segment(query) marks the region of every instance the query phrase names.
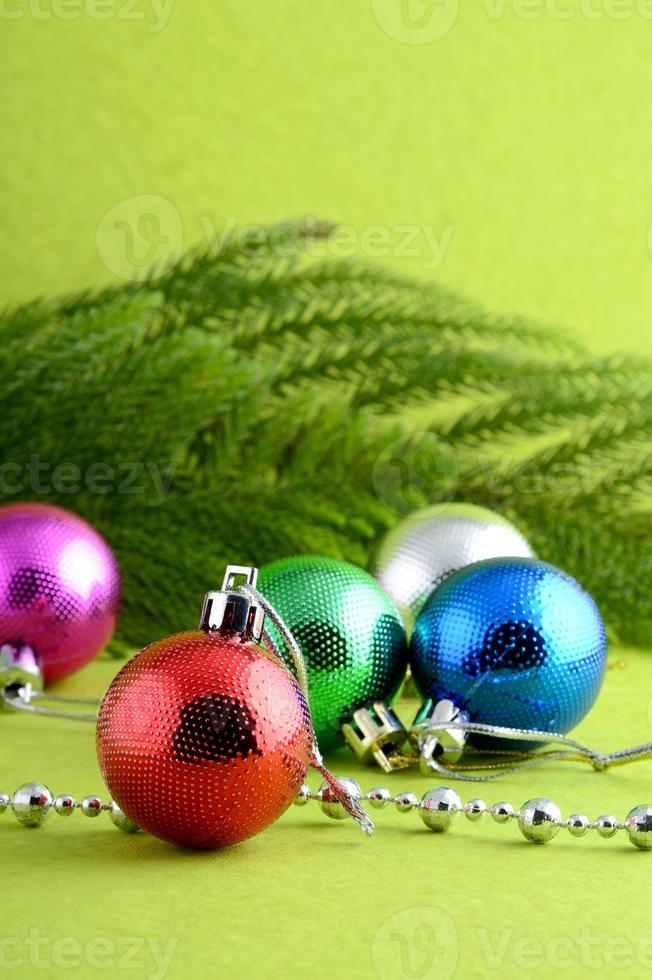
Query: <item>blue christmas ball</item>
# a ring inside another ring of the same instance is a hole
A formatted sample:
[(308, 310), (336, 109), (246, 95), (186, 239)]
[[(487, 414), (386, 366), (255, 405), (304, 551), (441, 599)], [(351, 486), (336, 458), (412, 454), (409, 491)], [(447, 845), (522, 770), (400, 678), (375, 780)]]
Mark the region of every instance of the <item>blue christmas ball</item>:
[[(473, 721), (503, 726), (566, 733), (578, 723), (593, 705), (600, 689), (606, 666), (607, 642), (603, 622), (594, 600), (574, 579), (544, 561), (521, 558), (500, 558), (479, 562), (453, 573), (431, 594), (416, 621), (411, 644), (411, 665), (416, 685), (422, 695), (436, 700), (447, 698), (468, 712)], [(521, 750), (531, 743), (517, 743)]]

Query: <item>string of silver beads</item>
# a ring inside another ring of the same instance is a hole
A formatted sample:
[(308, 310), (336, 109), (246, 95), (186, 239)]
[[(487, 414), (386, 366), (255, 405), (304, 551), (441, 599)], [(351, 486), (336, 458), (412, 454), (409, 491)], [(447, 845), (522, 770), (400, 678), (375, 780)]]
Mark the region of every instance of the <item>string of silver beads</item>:
[[(613, 838), (619, 831), (626, 830), (630, 843), (642, 850), (652, 849), (652, 805), (635, 806), (622, 823), (616, 817), (605, 814), (592, 821), (584, 814), (573, 814), (564, 821), (558, 806), (546, 797), (528, 800), (516, 811), (509, 802), (499, 802), (490, 807), (482, 799), (474, 798), (464, 804), (455, 791), (447, 787), (439, 787), (428, 791), (419, 800), (414, 793), (402, 792), (395, 796), (386, 788), (376, 788), (365, 794), (354, 780), (343, 778), (340, 782), (350, 795), (362, 802), (367, 801), (374, 809), (384, 809), (392, 803), (401, 814), (417, 810), (426, 827), (436, 832), (445, 832), (450, 829), (461, 812), (471, 822), (479, 821), (487, 812), (496, 823), (503, 824), (516, 821), (523, 836), (532, 843), (543, 844), (551, 841), (564, 826), (573, 837), (583, 837), (592, 829), (604, 838)], [(323, 812), (332, 819), (345, 819), (348, 815), (335, 796), (331, 787), (325, 781), (317, 793), (313, 793), (307, 785), (302, 786), (295, 800), (295, 805), (304, 805), (311, 800), (318, 802)]]
[[(517, 812), (508, 801), (499, 802), (490, 807), (481, 799), (474, 798), (463, 804), (457, 793), (448, 787), (438, 787), (425, 793), (420, 800), (413, 792), (403, 792), (393, 796), (388, 788), (376, 788), (365, 794), (354, 780), (344, 779), (339, 781), (351, 796), (377, 809), (384, 809), (392, 803), (401, 814), (417, 810), (426, 827), (436, 832), (448, 832), (461, 812), (470, 822), (476, 822), (488, 813), (496, 823), (503, 824), (516, 820), (523, 836), (532, 843), (541, 844), (551, 841), (564, 826), (573, 837), (583, 837), (592, 829), (604, 838), (614, 838), (619, 831), (626, 830), (630, 843), (642, 850), (652, 849), (652, 804), (633, 807), (623, 823), (611, 815), (602, 815), (592, 822), (584, 814), (573, 814), (564, 821), (556, 804), (547, 798), (538, 798), (527, 801)], [(89, 795), (78, 801), (68, 793), (54, 797), (48, 787), (38, 781), (21, 785), (11, 796), (0, 791), (0, 815), (10, 809), (19, 823), (26, 827), (37, 827), (43, 824), (53, 812), (61, 816), (68, 816), (78, 809), (88, 818), (94, 818), (107, 811), (112, 822), (122, 832), (133, 833), (140, 830), (124, 813), (115, 801), (103, 802), (99, 796)], [(301, 786), (295, 799), (295, 805), (302, 806), (313, 800), (318, 802), (323, 812), (332, 819), (341, 820), (349, 816), (326, 781), (316, 794), (306, 785)]]
[(113, 824), (119, 829), (128, 833), (136, 832), (139, 828), (126, 816), (115, 801), (103, 802), (99, 796), (89, 795), (78, 801), (72, 796), (64, 793), (54, 797), (48, 787), (38, 782), (30, 782), (19, 786), (11, 796), (6, 793), (0, 793), (0, 814), (10, 809), (17, 821), (25, 827), (37, 827), (42, 825), (53, 812), (61, 816), (68, 816), (78, 809), (85, 817), (96, 818), (103, 812), (107, 812)]

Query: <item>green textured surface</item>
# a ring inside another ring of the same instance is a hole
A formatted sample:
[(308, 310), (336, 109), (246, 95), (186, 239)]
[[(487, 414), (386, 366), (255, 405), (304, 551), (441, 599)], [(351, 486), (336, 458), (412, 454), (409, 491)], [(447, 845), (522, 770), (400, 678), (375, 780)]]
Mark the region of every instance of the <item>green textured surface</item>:
[[(546, 848), (526, 844), (515, 827), (463, 821), (445, 837), (426, 830), (417, 816), (381, 810), (371, 840), (350, 823), (329, 821), (313, 804), (291, 810), (267, 832), (230, 850), (212, 854), (183, 852), (150, 837), (121, 835), (103, 814), (98, 820), (52, 817), (42, 830), (22, 830), (7, 813), (2, 817), (3, 879), (12, 888), (2, 927), (4, 965), (22, 957), (22, 976), (34, 973), (33, 956), (49, 963), (52, 977), (70, 975), (64, 962), (76, 962), (83, 976), (94, 976), (102, 959), (117, 969), (128, 948), (134, 950), (143, 976), (157, 974), (156, 955), (172, 954), (166, 976), (286, 977), (307, 972), (314, 977), (382, 978), (483, 978), (496, 968), (504, 976), (549, 976), (553, 969), (569, 976), (643, 976), (652, 954), (648, 893), (651, 855), (636, 851), (623, 837), (606, 842), (594, 835), (578, 841), (563, 832)], [(91, 726), (20, 716), (0, 717), (3, 731), (2, 789), (30, 778), (43, 778), (54, 791), (101, 792)], [(567, 815), (580, 809), (593, 817), (610, 811), (623, 818), (630, 806), (652, 797), (648, 762), (600, 775), (579, 765), (557, 766), (511, 776), (466, 792), (494, 802), (507, 798), (517, 805), (536, 795), (551, 795)], [(649, 653), (613, 651), (627, 666), (608, 672), (598, 705), (577, 731), (579, 737), (603, 749), (614, 749), (650, 737)], [(343, 749), (329, 758), (337, 773), (355, 776), (366, 790), (380, 784), (421, 793), (438, 782), (413, 774), (388, 777), (360, 768)], [(57, 689), (101, 694), (117, 665), (99, 661)], [(401, 713), (409, 719), (414, 705), (401, 704)]]
[[(206, 229), (313, 213), (350, 224), (359, 235), (378, 224), (393, 231), (390, 261), (463, 290), (497, 310), (533, 315), (577, 329), (597, 349), (651, 349), (652, 269), (647, 239), (652, 213), (649, 44), (652, 30), (645, 3), (600, 1), (564, 4), (577, 15), (562, 21), (546, 1), (532, 20), (514, 12), (537, 6), (499, 3), (463, 3), (452, 32), (433, 44), (402, 44), (382, 33), (366, 0), (176, 3), (164, 30), (147, 30), (157, 18), (143, 3), (104, 20), (88, 16), (37, 16), (17, 0), (2, 6), (0, 127), (4, 138), (0, 299), (11, 301), (106, 281), (119, 271), (137, 272), (150, 252), (148, 227), (137, 220), (153, 210), (175, 249), (200, 239)], [(314, 810), (294, 810), (266, 834), (229, 852), (208, 856), (181, 853), (146, 837), (123, 838), (105, 822), (53, 820), (43, 833), (21, 831), (7, 814), (2, 818), (4, 905), (0, 969), (22, 960), (16, 975), (30, 976), (45, 964), (53, 976), (96, 976), (138, 964), (133, 976), (159, 975), (153, 950), (174, 949), (167, 976), (279, 977), (307, 973), (315, 977), (474, 978), (499, 969), (503, 975), (642, 976), (652, 967), (648, 857), (620, 841), (558, 839), (550, 848), (528, 848), (511, 828), (465, 825), (444, 839), (425, 832), (416, 817), (381, 813), (377, 834), (368, 842), (353, 827), (332, 824)], [(41, 777), (55, 789), (84, 793), (100, 787), (90, 732), (84, 726), (2, 716), (1, 786), (9, 790), (27, 778)], [(600, 776), (575, 766), (521, 774), (481, 789), (491, 800), (549, 794), (565, 809), (624, 814), (630, 805), (652, 798), (649, 763)], [(618, 748), (650, 737), (650, 654), (627, 652), (627, 669), (610, 672), (599, 704), (577, 734), (601, 748)], [(431, 248), (419, 232), (415, 257), (398, 256), (403, 225), (427, 226), (439, 242), (451, 238), (440, 265), (431, 270)], [(116, 664), (95, 664), (67, 686), (101, 694)], [(429, 783), (414, 775), (391, 784), (421, 792)], [(338, 773), (357, 773), (344, 751), (333, 760)], [(135, 251), (130, 265), (123, 246), (133, 232)], [(360, 772), (365, 788), (384, 779)]]

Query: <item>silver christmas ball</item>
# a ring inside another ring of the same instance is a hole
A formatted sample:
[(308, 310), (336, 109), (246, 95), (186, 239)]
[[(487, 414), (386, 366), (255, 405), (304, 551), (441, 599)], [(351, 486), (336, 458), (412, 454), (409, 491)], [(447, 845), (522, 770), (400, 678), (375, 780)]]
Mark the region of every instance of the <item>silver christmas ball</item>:
[(0, 792), (0, 814), (4, 813), (9, 806), (11, 801), (9, 795), (3, 792)]
[(630, 842), (638, 848), (643, 849), (648, 849), (652, 848), (652, 805), (643, 805), (632, 808), (625, 821), (625, 825)]
[(465, 504), (443, 504), (415, 512), (405, 519), (386, 536), (380, 547), (373, 570), (375, 577), (399, 607), (407, 626), (411, 627), (429, 595), (448, 574), (466, 566), (485, 559), (503, 557), (535, 557), (531, 547), (515, 526), (498, 514), (484, 508)]
[(447, 787), (440, 787), (424, 794), (422, 798), (419, 813), (424, 824), (430, 829), (437, 832), (444, 832), (449, 830), (459, 813), (463, 808), (460, 798), (455, 791)]
[(19, 787), (14, 793), (11, 799), (11, 806), (14, 816), (24, 827), (38, 827), (50, 816), (53, 800), (51, 792), (46, 785), (35, 782), (30, 782)]
[(559, 831), (562, 823), (561, 813), (557, 805), (551, 800), (544, 798), (528, 800), (520, 809), (517, 816), (519, 828), (524, 836), (530, 841), (537, 844), (545, 843), (553, 839)]

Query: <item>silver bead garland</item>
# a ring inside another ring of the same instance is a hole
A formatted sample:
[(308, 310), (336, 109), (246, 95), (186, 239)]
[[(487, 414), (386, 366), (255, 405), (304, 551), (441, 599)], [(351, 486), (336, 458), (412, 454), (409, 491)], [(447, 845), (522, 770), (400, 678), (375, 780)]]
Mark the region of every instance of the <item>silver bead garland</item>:
[(60, 816), (68, 816), (78, 809), (86, 816), (93, 818), (99, 816), (101, 812), (108, 811), (114, 825), (125, 832), (134, 832), (138, 829), (123, 812), (115, 801), (104, 803), (99, 796), (89, 795), (79, 802), (69, 794), (60, 794), (54, 798), (48, 787), (38, 782), (30, 782), (19, 786), (11, 796), (5, 793), (0, 793), (0, 815), (10, 808), (19, 823), (26, 827), (39, 827), (54, 812)]
[[(393, 803), (399, 813), (406, 813), (416, 809), (425, 825), (434, 832), (444, 832), (450, 829), (461, 812), (473, 824), (489, 813), (495, 823), (503, 824), (516, 820), (523, 836), (532, 843), (541, 844), (549, 842), (565, 827), (572, 837), (583, 837), (592, 829), (601, 837), (612, 838), (621, 830), (626, 830), (630, 843), (642, 850), (652, 849), (652, 805), (640, 805), (633, 808), (623, 823), (609, 815), (601, 815), (594, 823), (582, 814), (574, 814), (564, 821), (558, 806), (550, 799), (540, 798), (527, 801), (516, 811), (509, 802), (501, 801), (490, 807), (481, 799), (472, 798), (465, 805), (455, 791), (447, 787), (438, 787), (425, 793), (419, 801), (414, 793), (402, 792), (394, 796), (388, 788), (379, 787), (357, 796), (361, 802), (367, 801), (373, 808), (382, 809)], [(328, 793), (328, 787), (325, 783), (316, 794), (307, 785), (302, 786), (295, 801), (295, 805), (304, 805), (311, 800), (317, 801), (326, 815), (334, 819), (343, 819), (343, 809), (332, 802)], [(352, 784), (353, 780), (342, 780), (346, 784)]]
[[(510, 803), (503, 801), (489, 807), (482, 799), (472, 798), (465, 805), (456, 792), (448, 787), (440, 787), (427, 791), (420, 800), (411, 792), (402, 792), (394, 796), (388, 788), (378, 787), (364, 794), (354, 780), (342, 778), (341, 783), (355, 800), (368, 802), (373, 808), (384, 809), (392, 803), (401, 814), (417, 810), (425, 826), (435, 832), (447, 832), (461, 813), (473, 824), (489, 813), (495, 823), (504, 824), (516, 820), (523, 836), (533, 844), (549, 843), (564, 826), (572, 837), (585, 837), (591, 829), (607, 840), (614, 837), (624, 829), (632, 845), (642, 850), (652, 849), (652, 805), (640, 805), (633, 808), (622, 823), (610, 815), (602, 815), (592, 822), (584, 814), (575, 813), (565, 820), (554, 801), (544, 798), (528, 800), (516, 812)], [(47, 786), (38, 782), (29, 782), (17, 788), (12, 795), (0, 792), (0, 815), (9, 809), (24, 827), (39, 827), (54, 812), (61, 816), (68, 816), (78, 808), (87, 817), (96, 817), (107, 811), (112, 823), (124, 833), (133, 833), (139, 830), (114, 801), (103, 802), (99, 796), (89, 795), (79, 802), (70, 794), (60, 794), (55, 798)], [(317, 801), (325, 815), (332, 819), (343, 820), (348, 814), (325, 781), (317, 793), (313, 792), (306, 784), (301, 786), (294, 801), (296, 806), (303, 806), (310, 801)]]
[[(592, 823), (583, 813), (574, 813), (565, 821), (556, 803), (544, 798), (529, 800), (516, 811), (508, 802), (495, 803), (491, 808), (482, 800), (475, 798), (464, 804), (455, 791), (446, 786), (440, 786), (425, 793), (419, 800), (413, 792), (393, 794), (382, 786), (364, 793), (353, 779), (342, 779), (342, 783), (355, 799), (368, 802), (378, 810), (393, 804), (400, 814), (417, 810), (425, 826), (439, 834), (449, 830), (461, 812), (473, 824), (488, 813), (495, 822), (501, 824), (516, 820), (523, 836), (533, 844), (544, 844), (552, 840), (564, 826), (572, 837), (584, 837), (591, 830), (608, 839), (617, 835), (618, 831), (625, 830), (629, 841), (640, 850), (652, 850), (652, 805), (634, 806), (622, 823), (605, 813)], [(86, 796), (79, 802), (65, 792), (55, 798), (43, 783), (31, 782), (21, 786), (11, 795), (0, 792), (0, 814), (10, 809), (23, 827), (40, 827), (53, 811), (61, 816), (67, 816), (79, 809), (86, 817), (96, 817), (106, 810), (114, 826), (126, 833), (134, 833), (139, 829), (113, 800), (104, 804), (99, 796)], [(348, 815), (326, 781), (316, 794), (307, 785), (301, 786), (294, 802), (296, 806), (303, 806), (311, 800), (318, 802), (324, 814), (334, 820), (343, 820)]]

